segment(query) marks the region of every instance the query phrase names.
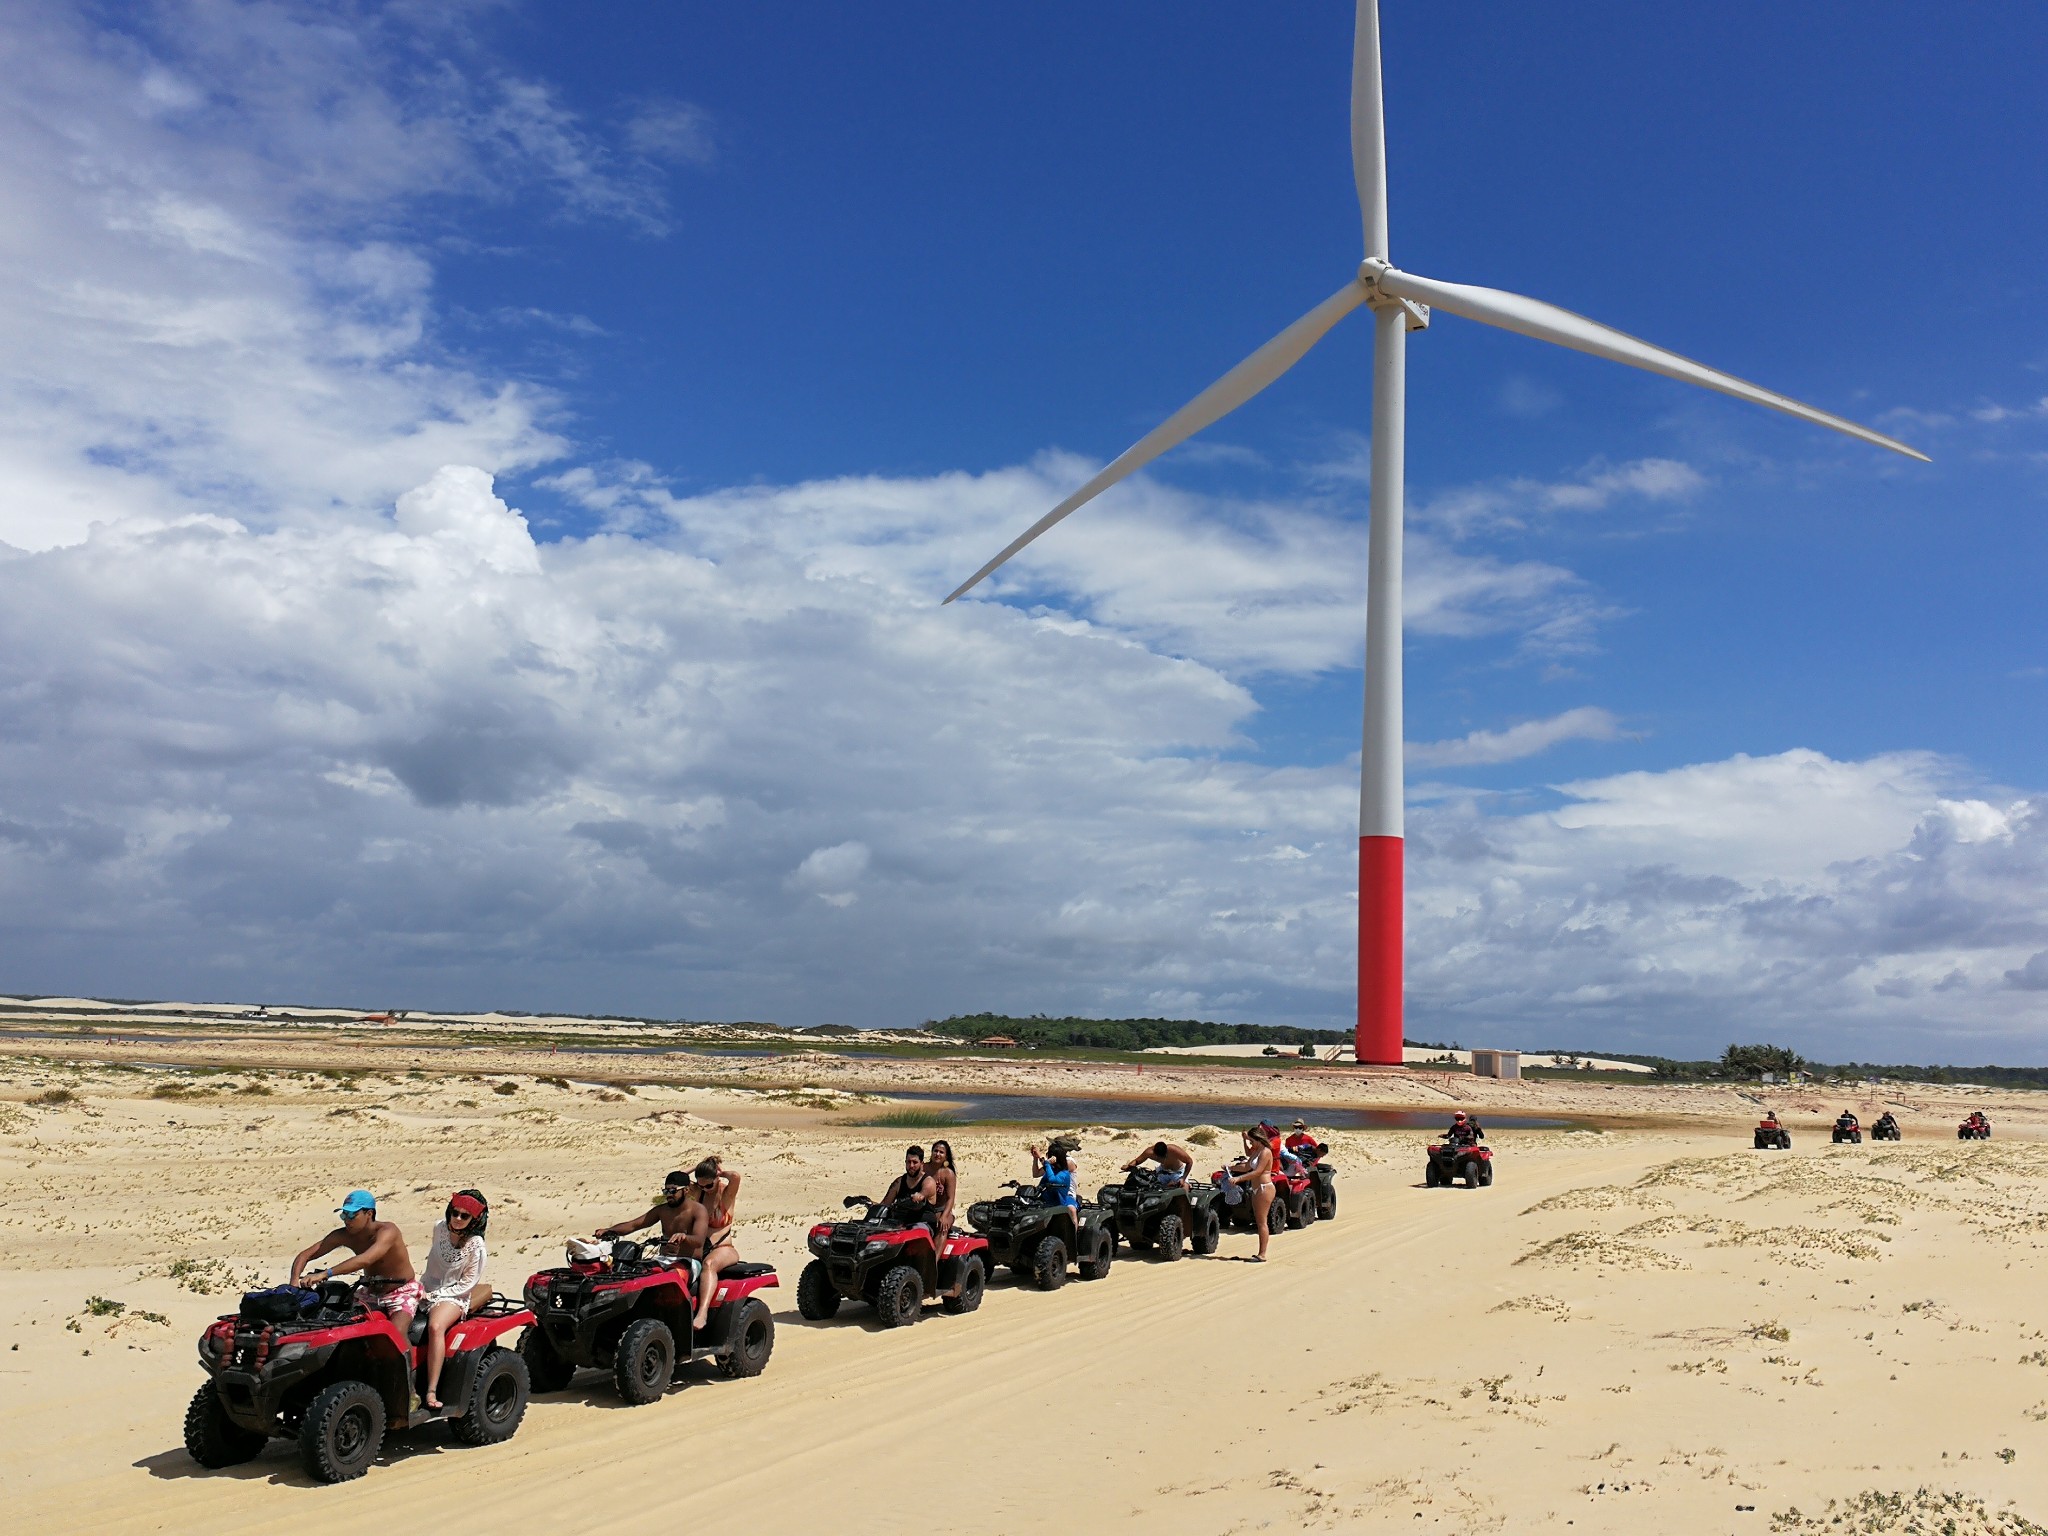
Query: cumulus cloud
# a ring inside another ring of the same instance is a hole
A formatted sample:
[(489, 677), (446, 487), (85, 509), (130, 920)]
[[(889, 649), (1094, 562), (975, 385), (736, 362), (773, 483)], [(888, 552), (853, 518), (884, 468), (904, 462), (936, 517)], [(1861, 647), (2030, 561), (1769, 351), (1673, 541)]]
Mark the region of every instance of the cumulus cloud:
[(1540, 519), (1561, 513), (1582, 513), (1603, 510), (1618, 501), (1631, 499), (1650, 503), (1682, 501), (1703, 489), (1708, 482), (1698, 470), (1680, 461), (1650, 457), (1613, 466), (1599, 461), (1566, 480), (1542, 481), (1520, 477), (1459, 488), (1425, 500), (1416, 510), (1417, 520), (1459, 538), (1502, 529), (1525, 529)]
[(1406, 760), (1416, 767), (1439, 767), (1496, 765), (1537, 755), (1563, 742), (1573, 740), (1611, 741), (1620, 734), (1618, 722), (1610, 712), (1594, 706), (1583, 706), (1543, 719), (1522, 722), (1502, 730), (1476, 730), (1461, 738), (1431, 743), (1407, 743)]

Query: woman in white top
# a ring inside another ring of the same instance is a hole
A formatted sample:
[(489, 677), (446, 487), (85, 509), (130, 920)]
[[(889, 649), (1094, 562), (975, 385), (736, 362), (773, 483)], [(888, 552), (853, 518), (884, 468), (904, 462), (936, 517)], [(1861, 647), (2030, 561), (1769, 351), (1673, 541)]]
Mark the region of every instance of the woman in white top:
[(421, 1279), (427, 1311), (427, 1374), (423, 1403), (429, 1410), (438, 1411), (444, 1406), (438, 1396), (438, 1385), (446, 1353), (446, 1333), (456, 1323), (490, 1301), (493, 1292), (483, 1280), (487, 1256), (484, 1235), (489, 1209), (479, 1192), (466, 1190), (451, 1197), (442, 1220), (433, 1230), (430, 1253)]

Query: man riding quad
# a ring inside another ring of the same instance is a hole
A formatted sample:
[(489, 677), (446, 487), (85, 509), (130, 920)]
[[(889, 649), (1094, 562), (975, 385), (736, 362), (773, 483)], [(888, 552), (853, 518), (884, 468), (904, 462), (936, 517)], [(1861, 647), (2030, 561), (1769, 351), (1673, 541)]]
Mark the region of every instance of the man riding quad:
[(1461, 1177), (1467, 1188), (1489, 1187), (1493, 1182), (1492, 1151), (1481, 1145), (1485, 1133), (1477, 1121), (1461, 1111), (1454, 1114), (1453, 1122), (1439, 1141), (1428, 1148), (1424, 1183), (1430, 1187), (1448, 1187)]
[(1767, 1109), (1755, 1129), (1753, 1136), (1753, 1148), (1759, 1150), (1768, 1149), (1789, 1150), (1791, 1146), (1790, 1134), (1781, 1124), (1773, 1111)]
[(702, 1258), (709, 1229), (710, 1209), (704, 1202), (690, 1200), (692, 1177), (681, 1171), (671, 1171), (665, 1179), (663, 1199), (638, 1216), (596, 1229), (593, 1235), (597, 1240), (623, 1238), (650, 1226), (659, 1225), (662, 1233), (662, 1252), (674, 1256)]
[(1851, 1111), (1845, 1110), (1838, 1117), (1832, 1129), (1831, 1140), (1835, 1143), (1860, 1143), (1862, 1139), (1862, 1131), (1858, 1117)]
[(1980, 1111), (1973, 1111), (1958, 1127), (1958, 1139), (1991, 1139), (1991, 1127), (1987, 1117)]
[(1196, 1255), (1213, 1254), (1218, 1244), (1220, 1221), (1215, 1209), (1217, 1193), (1213, 1184), (1192, 1184), (1193, 1155), (1183, 1146), (1162, 1140), (1151, 1144), (1122, 1166), (1123, 1182), (1102, 1187), (1096, 1199), (1119, 1238), (1138, 1252), (1152, 1251), (1167, 1262), (1179, 1259), (1184, 1239)]
[(1873, 1141), (1901, 1141), (1901, 1130), (1892, 1112), (1887, 1111), (1871, 1126), (1871, 1136)]

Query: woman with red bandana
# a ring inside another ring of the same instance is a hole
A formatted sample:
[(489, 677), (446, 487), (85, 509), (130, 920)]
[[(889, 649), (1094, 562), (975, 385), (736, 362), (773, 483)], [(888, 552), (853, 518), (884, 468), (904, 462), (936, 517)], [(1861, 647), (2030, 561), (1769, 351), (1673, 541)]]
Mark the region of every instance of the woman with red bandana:
[(488, 1218), (488, 1206), (478, 1191), (466, 1190), (451, 1196), (442, 1219), (433, 1230), (430, 1253), (421, 1281), (428, 1310), (426, 1383), (422, 1401), (429, 1410), (438, 1411), (444, 1406), (438, 1395), (438, 1385), (446, 1353), (446, 1336), (450, 1327), (490, 1301), (493, 1292), (483, 1280), (486, 1260), (484, 1233)]

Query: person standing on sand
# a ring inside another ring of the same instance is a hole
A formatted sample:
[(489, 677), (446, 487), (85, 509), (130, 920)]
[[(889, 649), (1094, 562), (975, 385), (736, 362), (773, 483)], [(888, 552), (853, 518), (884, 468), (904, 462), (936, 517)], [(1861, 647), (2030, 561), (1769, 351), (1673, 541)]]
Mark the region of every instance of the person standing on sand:
[(1266, 1262), (1269, 1239), (1269, 1212), (1273, 1199), (1272, 1177), (1274, 1158), (1272, 1141), (1258, 1134), (1257, 1128), (1244, 1132), (1245, 1157), (1223, 1172), (1222, 1181), (1225, 1187), (1241, 1187), (1251, 1200), (1258, 1240), (1258, 1252), (1251, 1262)]
[(299, 1253), (291, 1263), (291, 1284), (304, 1284), (311, 1261), (344, 1247), (355, 1256), (318, 1272), (322, 1281), (357, 1271), (364, 1276), (358, 1288), (362, 1301), (386, 1313), (404, 1338), (424, 1296), (401, 1233), (395, 1223), (377, 1220), (375, 1196), (363, 1188), (349, 1192), (337, 1212), (342, 1224)]
[(950, 1142), (942, 1138), (932, 1142), (929, 1167), (935, 1186), (937, 1213), (934, 1223), (936, 1247), (941, 1257), (954, 1222), (955, 1203), (957, 1196), (957, 1171)]
[(479, 1192), (464, 1189), (450, 1198), (442, 1220), (433, 1230), (428, 1261), (421, 1282), (428, 1311), (426, 1385), (421, 1399), (428, 1409), (439, 1412), (443, 1406), (437, 1391), (445, 1358), (448, 1329), (489, 1302), (494, 1292), (484, 1280), (487, 1255), (484, 1238), (489, 1208)]
[(665, 1180), (663, 1200), (640, 1215), (597, 1229), (592, 1236), (598, 1239), (626, 1237), (649, 1226), (658, 1224), (663, 1234), (663, 1251), (673, 1255), (695, 1257), (703, 1255), (706, 1234), (707, 1208), (688, 1200), (691, 1179), (680, 1171), (672, 1171)]

